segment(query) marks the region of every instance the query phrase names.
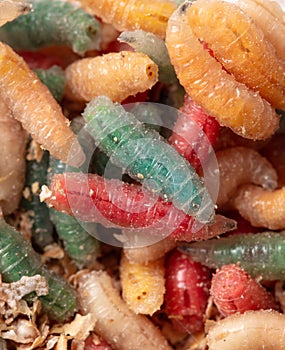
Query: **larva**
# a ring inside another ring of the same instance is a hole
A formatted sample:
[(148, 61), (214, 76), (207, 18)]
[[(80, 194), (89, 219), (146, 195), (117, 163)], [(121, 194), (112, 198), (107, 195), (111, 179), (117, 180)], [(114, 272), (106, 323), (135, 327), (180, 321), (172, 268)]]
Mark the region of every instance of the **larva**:
[(51, 271), (41, 263), (41, 257), (33, 249), (30, 243), (17, 231), (11, 226), (6, 223), (4, 219), (0, 219), (0, 230), (1, 234), (0, 245), (0, 271), (3, 281), (8, 282), (14, 282), (18, 280), (23, 276), (33, 276), (37, 274), (41, 275), (46, 278), (49, 294), (39, 297), (42, 302), (43, 311), (48, 314), (50, 318), (59, 322), (66, 320), (73, 315), (77, 308), (78, 304), (75, 290), (62, 278)]
[(227, 237), (198, 242), (181, 244), (180, 249), (184, 252), (189, 254), (193, 259), (202, 263), (212, 268), (218, 268), (228, 264), (239, 264), (247, 273), (253, 277), (258, 276), (266, 280), (285, 280), (285, 231), (277, 232), (271, 232), (266, 232), (251, 234), (238, 234)]
[(54, 0), (53, 1), (45, 0), (38, 1), (31, 1), (33, 11), (27, 15), (21, 16), (13, 21), (8, 23), (0, 29), (0, 40), (8, 44), (15, 49), (20, 50), (35, 50), (39, 48), (54, 45), (66, 45), (72, 48), (75, 53), (83, 54), (88, 50), (95, 49), (99, 49), (100, 37), (100, 23), (92, 16), (79, 7), (67, 2)]
[(81, 5), (89, 12), (101, 18), (106, 23), (111, 23), (117, 30), (122, 31), (140, 29), (153, 33), (164, 39), (168, 19), (177, 6), (173, 1), (165, 0), (119, 0), (121, 1), (113, 0), (102, 0), (98, 1), (86, 0), (80, 0)]
[(194, 215), (198, 221), (206, 223), (212, 220), (214, 211), (214, 205), (204, 185), (199, 177), (189, 163), (180, 156), (178, 152), (169, 145), (153, 130), (149, 130), (130, 113), (125, 111), (123, 107), (117, 103), (113, 104), (111, 100), (105, 96), (100, 96), (91, 101), (86, 107), (84, 111), (83, 116), (87, 122), (86, 128), (94, 138), (97, 146), (108, 155), (114, 164), (125, 169), (128, 174), (133, 178), (143, 183), (150, 191), (155, 192), (167, 201), (172, 201), (175, 206), (183, 211), (187, 214)]

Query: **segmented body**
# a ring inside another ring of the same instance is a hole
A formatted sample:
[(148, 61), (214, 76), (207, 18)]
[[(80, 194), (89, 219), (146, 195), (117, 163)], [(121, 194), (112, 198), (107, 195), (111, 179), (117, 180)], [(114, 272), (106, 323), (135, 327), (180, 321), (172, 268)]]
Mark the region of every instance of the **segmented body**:
[(216, 119), (209, 115), (186, 94), (184, 98), (184, 102), (181, 108), (174, 126), (173, 132), (168, 141), (183, 157), (187, 159), (192, 166), (198, 171), (211, 155), (213, 151), (212, 146), (215, 142), (218, 136), (220, 126)]
[(183, 254), (175, 249), (168, 257), (166, 261), (165, 284), (165, 311), (176, 329), (193, 333), (201, 331), (203, 329), (204, 319), (204, 315), (209, 297), (210, 279), (211, 274), (209, 269), (198, 262), (193, 261)]
[(85, 0), (80, 0), (82, 7), (87, 9), (91, 13), (101, 18), (103, 22), (110, 23), (118, 30), (122, 31), (140, 29), (151, 32), (164, 39), (168, 19), (177, 6), (176, 4), (168, 0), (119, 0), (121, 1), (113, 0), (103, 0), (99, 1)]
[(236, 81), (244, 84), (253, 91), (256, 91), (275, 108), (285, 108), (285, 84), (284, 71), (285, 67), (284, 62), (277, 57), (275, 51), (265, 37), (262, 30), (256, 26), (251, 17), (239, 9), (237, 5), (217, 0), (200, 0), (192, 5), (187, 13), (188, 15), (188, 21), (195, 36), (201, 40), (205, 41), (209, 49), (213, 51), (215, 59), (221, 63), (224, 69), (235, 77)]
[(3, 220), (2, 218), (0, 221), (0, 271), (3, 281), (8, 282), (13, 282), (18, 280), (23, 276), (31, 276), (39, 274), (45, 277), (48, 285), (49, 291), (48, 295), (39, 297), (42, 302), (43, 311), (47, 313), (51, 319), (58, 321), (58, 322), (66, 320), (73, 315), (77, 308), (77, 300), (75, 290), (62, 278), (51, 271), (41, 263), (41, 257), (33, 249), (28, 241), (23, 238), (21, 234)]
[(51, 1), (45, 0), (31, 1), (33, 11), (27, 15), (21, 16), (12, 22), (8, 23), (0, 29), (0, 40), (8, 44), (15, 49), (30, 50), (35, 50), (42, 47), (54, 45), (66, 45), (70, 47), (77, 53), (82, 54), (88, 50), (95, 49), (99, 49), (99, 38), (100, 26), (98, 21), (92, 16), (80, 8), (68, 2), (55, 0)]
[[(22, 58), (18, 55), (8, 46), (0, 42), (0, 93), (4, 101), (13, 113), (13, 117), (21, 123), (24, 129), (30, 133), (34, 140), (38, 142), (42, 147), (48, 150), (53, 156), (66, 162), (68, 160), (71, 165), (78, 166), (84, 162), (85, 157), (75, 135), (69, 127), (69, 121), (63, 114), (60, 106), (58, 105), (48, 89), (29, 68)], [(74, 150), (71, 152), (72, 146)]]
[(66, 68), (66, 96), (70, 99), (75, 100), (88, 101), (97, 96), (106, 95), (113, 101), (121, 102), (129, 96), (148, 90), (158, 81), (158, 70), (157, 66), (147, 55), (138, 52), (124, 51), (112, 52), (101, 56), (85, 58), (78, 60), (74, 62)]
[(280, 40), (280, 38), (285, 36), (285, 23), (281, 7), (276, 1), (258, 0), (238, 0), (237, 5), (248, 14), (252, 17), (253, 21), (262, 29), (265, 36), (267, 40), (271, 42), (275, 49), (278, 56), (284, 60), (285, 58), (285, 44), (283, 40)]
[[(275, 57), (273, 48), (263, 40), (263, 34), (261, 30), (255, 27), (250, 18), (246, 15), (233, 4), (220, 1), (200, 1), (187, 2), (179, 7), (170, 18), (166, 35), (166, 43), (171, 61), (174, 66), (178, 79), (192, 99), (200, 105), (210, 114), (216, 117), (221, 124), (229, 127), (243, 137), (255, 139), (264, 139), (272, 135), (278, 127), (279, 118), (272, 106), (255, 91), (248, 87), (232, 74), (228, 73), (223, 67), (227, 60), (226, 56), (217, 61), (216, 57), (217, 53), (214, 51), (215, 58), (205, 48), (204, 43), (208, 45), (208, 41), (214, 35), (221, 35), (212, 41), (225, 49), (236, 51), (243, 59), (248, 56), (242, 57), (243, 49), (239, 54), (238, 52), (243, 46), (243, 39), (246, 47), (250, 45), (257, 58), (263, 52), (268, 61), (270, 70), (277, 80), (275, 86), (279, 92), (277, 100), (273, 97), (277, 104), (285, 103), (284, 96), (279, 90), (278, 76), (283, 74), (284, 66), (282, 62)], [(239, 66), (240, 59), (228, 59), (228, 64)], [(199, 26), (200, 16), (199, 11), (201, 11), (201, 21), (204, 15), (209, 17), (203, 24)], [(247, 37), (252, 32), (252, 37), (260, 37), (260, 39), (252, 40)], [(267, 90), (272, 91), (273, 87), (270, 82)], [(256, 58), (260, 63), (264, 65), (264, 60)], [(252, 76), (252, 71), (248, 75), (248, 81)], [(196, 32), (199, 29), (207, 34)], [(262, 72), (269, 70), (261, 67)], [(255, 44), (261, 45), (259, 50)], [(272, 73), (267, 72), (267, 78)], [(260, 83), (264, 82), (263, 76)], [(208, 29), (211, 22), (211, 30)], [(246, 37), (243, 33), (249, 33)], [(231, 41), (225, 43), (226, 39)], [(239, 25), (242, 21), (243, 26)], [(228, 29), (229, 33), (225, 35)], [(233, 50), (236, 45), (237, 49)]]
[(41, 200), (45, 200), (49, 206), (53, 207), (59, 211), (64, 211), (80, 220), (90, 222), (98, 222), (108, 227), (118, 226), (128, 228), (149, 228), (148, 232), (151, 236), (156, 235), (162, 239), (162, 235), (169, 235), (175, 240), (184, 240), (188, 241), (206, 239), (219, 235), (235, 228), (235, 221), (220, 215), (216, 215), (214, 223), (210, 225), (205, 225), (199, 230), (195, 230), (195, 219), (177, 208), (170, 203), (158, 198), (148, 191), (144, 191), (141, 186), (128, 184), (118, 180), (108, 180), (94, 174), (87, 175), (82, 173), (67, 173), (54, 175), (51, 180), (49, 188), (43, 188), (41, 195)]
[(86, 231), (75, 218), (62, 212), (50, 209), (50, 213), (51, 219), (55, 226), (58, 236), (63, 242), (64, 248), (69, 256), (71, 258), (72, 258), (78, 268), (92, 266), (99, 254), (99, 243), (93, 236), (89, 235)]
[(223, 265), (213, 276), (211, 282), (211, 287), (210, 292), (213, 298), (213, 300), (218, 309), (223, 316), (228, 316), (237, 313), (243, 313), (249, 310), (274, 309), (278, 309), (274, 296), (268, 291), (255, 279), (250, 276), (239, 265), (234, 264)]
[[(134, 114), (137, 119), (143, 123), (149, 128), (153, 129), (159, 132), (162, 125), (161, 110), (157, 104), (151, 103), (146, 103), (140, 102), (138, 103), (130, 104), (131, 109), (131, 113)], [(97, 147), (92, 158), (91, 166), (97, 174), (106, 178), (120, 178), (122, 171), (122, 169), (114, 165), (111, 161), (109, 157)], [(122, 177), (122, 181), (124, 179), (125, 173)], [(127, 106), (129, 109), (129, 104)], [(109, 169), (106, 171), (104, 170)]]
[(238, 264), (253, 277), (260, 276), (266, 280), (285, 280), (285, 231), (279, 232), (271, 232), (267, 232), (252, 234), (239, 234), (227, 237), (222, 237), (218, 239), (214, 239), (203, 242), (196, 242), (179, 246), (182, 251), (188, 253), (193, 259), (202, 263), (212, 268), (218, 268), (228, 264)]
[(95, 317), (96, 321), (94, 331), (101, 336), (113, 347), (126, 350), (132, 350), (138, 347), (138, 343), (143, 348), (150, 350), (171, 350), (170, 346), (158, 328), (144, 315), (138, 315), (133, 312), (122, 299), (118, 291), (114, 286), (111, 277), (106, 271), (94, 271), (89, 273), (80, 275), (78, 292), (80, 301), (84, 308), (85, 312), (90, 313)]
[(201, 222), (209, 222), (212, 218), (214, 210), (214, 205), (203, 183), (189, 163), (185, 160), (155, 132), (146, 128), (130, 113), (126, 112), (122, 106), (118, 104), (113, 104), (109, 98), (102, 96), (91, 101), (87, 106), (82, 116), (87, 120), (86, 128), (93, 136), (97, 146), (103, 150), (110, 158), (113, 163), (125, 169), (128, 174), (133, 178), (143, 183), (150, 191), (155, 192), (167, 201), (172, 201), (176, 207), (188, 214), (193, 215)]
[(274, 349), (285, 350), (284, 324), (285, 320), (284, 314), (282, 314), (272, 310), (261, 310), (259, 311), (249, 311), (243, 314), (236, 314), (222, 319), (210, 327), (207, 339), (207, 343), (209, 350), (232, 350), (237, 348), (241, 350), (256, 349)]
[[(63, 242), (64, 247), (67, 253), (75, 262), (78, 268), (84, 268), (82, 267), (92, 266), (98, 256), (99, 252), (99, 245), (98, 241), (87, 232), (77, 219), (63, 212), (60, 212), (50, 208), (50, 216), (52, 221), (55, 226), (58, 236)], [(64, 163), (50, 156), (49, 169), (49, 178), (54, 174), (64, 173), (66, 167)]]
[(120, 278), (122, 289), (122, 297), (132, 311), (133, 311), (137, 314), (153, 315), (156, 311), (160, 310), (164, 300), (165, 286), (165, 280), (164, 276), (165, 272), (164, 265), (164, 259), (158, 259), (145, 263), (136, 263), (130, 262), (126, 256), (123, 254), (120, 262)]
[(135, 105), (131, 105), (131, 112), (137, 119), (148, 127), (148, 128), (153, 129), (159, 132), (161, 128), (162, 125), (163, 127), (163, 121), (162, 119), (163, 111), (160, 107), (161, 105), (153, 103), (148, 103), (141, 102), (137, 103), (133, 104)]

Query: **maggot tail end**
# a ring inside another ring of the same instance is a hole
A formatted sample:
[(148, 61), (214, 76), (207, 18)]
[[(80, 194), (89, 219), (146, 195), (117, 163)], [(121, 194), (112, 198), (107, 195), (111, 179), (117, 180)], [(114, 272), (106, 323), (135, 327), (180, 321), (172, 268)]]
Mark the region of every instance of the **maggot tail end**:
[(207, 224), (208, 225), (203, 225), (202, 229), (201, 229), (197, 231), (195, 226), (196, 222), (194, 224), (194, 230), (192, 229), (192, 237), (191, 241), (200, 241), (209, 240), (210, 238), (217, 237), (225, 233), (236, 229), (237, 227), (237, 222), (234, 220), (218, 214), (219, 215), (215, 215), (213, 223)]
[(201, 263), (207, 266), (212, 268), (216, 268), (217, 266), (213, 260), (212, 262), (211, 255), (212, 247), (213, 243), (212, 242), (217, 239), (213, 239), (204, 241), (189, 243), (182, 243), (178, 245), (178, 250), (183, 253), (190, 256), (193, 260)]

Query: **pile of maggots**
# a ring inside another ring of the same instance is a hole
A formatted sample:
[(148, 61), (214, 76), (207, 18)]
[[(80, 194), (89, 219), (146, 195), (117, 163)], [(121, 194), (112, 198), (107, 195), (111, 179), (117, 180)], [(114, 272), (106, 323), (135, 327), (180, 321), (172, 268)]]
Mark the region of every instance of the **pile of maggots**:
[[(171, 0), (109, 0), (91, 1), (35, 0), (25, 3), (3, 0), (0, 4), (0, 95), (1, 117), (0, 204), (2, 214), (0, 220), (0, 349), (170, 350), (284, 348), (285, 281), (285, 127), (284, 123), (285, 95), (285, 14), (275, 0), (189, 0), (184, 2)], [(207, 174), (219, 179), (216, 199), (207, 186), (206, 171), (214, 158), (215, 172)], [(102, 235), (120, 230), (119, 245), (108, 242)], [(170, 110), (176, 111), (174, 124), (169, 128), (163, 112)], [(143, 234), (153, 244), (127, 245), (127, 239), (137, 242)]]

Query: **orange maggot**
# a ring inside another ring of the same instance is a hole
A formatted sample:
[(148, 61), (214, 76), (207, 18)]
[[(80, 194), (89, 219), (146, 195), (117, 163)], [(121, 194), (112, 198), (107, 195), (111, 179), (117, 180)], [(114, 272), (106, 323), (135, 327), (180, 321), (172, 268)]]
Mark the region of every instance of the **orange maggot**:
[[(185, 2), (174, 12), (169, 21), (166, 36), (166, 43), (172, 63), (176, 71), (178, 78), (188, 94), (210, 114), (216, 117), (221, 124), (229, 127), (238, 134), (246, 138), (256, 139), (265, 139), (272, 135), (278, 127), (279, 118), (273, 107), (281, 108), (285, 107), (284, 74), (285, 64), (276, 56), (273, 48), (264, 37), (263, 33), (253, 22), (251, 18), (234, 4), (217, 0), (198, 0), (193, 3)], [(266, 58), (266, 62), (259, 63), (260, 58)], [(205, 49), (205, 43), (212, 53)], [(270, 103), (274, 103), (274, 107)]]

